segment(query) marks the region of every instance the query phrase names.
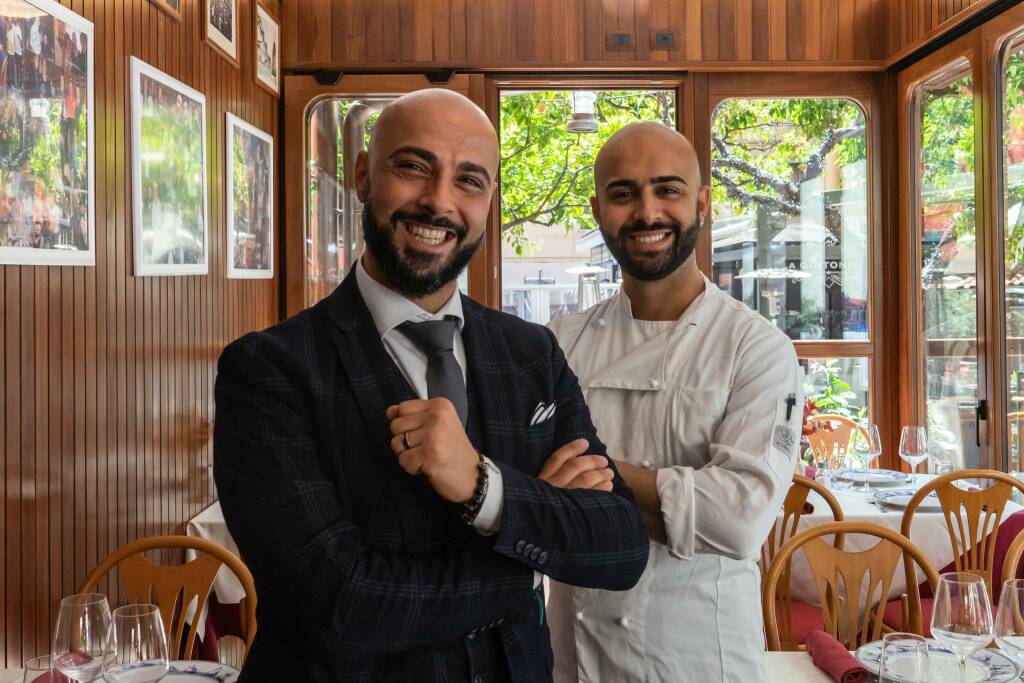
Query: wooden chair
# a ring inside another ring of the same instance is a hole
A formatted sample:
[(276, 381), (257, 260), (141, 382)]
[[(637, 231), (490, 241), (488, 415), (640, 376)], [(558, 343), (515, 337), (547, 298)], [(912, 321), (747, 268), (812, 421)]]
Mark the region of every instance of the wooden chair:
[[(196, 628), (199, 613), (207, 603), (218, 571), (224, 564), (237, 576), (245, 592), (245, 597), (240, 604), (242, 629), (245, 635), (244, 646), (246, 653), (252, 644), (256, 631), (256, 594), (252, 575), (242, 561), (228, 550), (208, 540), (186, 536), (160, 536), (139, 539), (116, 550), (99, 562), (82, 585), (80, 592), (94, 592), (100, 579), (113, 569), (117, 567), (129, 603), (151, 603), (159, 606), (168, 642), (168, 651), (172, 659), (189, 659), (197, 638)], [(171, 548), (191, 549), (199, 552), (197, 558), (182, 565), (161, 565), (150, 562), (143, 553), (150, 551)], [(194, 604), (195, 611), (189, 624), (190, 608)]]
[(1017, 578), (1021, 556), (1024, 555), (1024, 531), (1021, 531), (1015, 538), (1007, 550), (1004, 560), (1001, 576), (1003, 580)]
[[(922, 622), (916, 563), (934, 590), (938, 582), (937, 572), (921, 551), (906, 538), (889, 529), (877, 525), (857, 522), (835, 522), (814, 527), (799, 533), (782, 547), (769, 568), (762, 590), (762, 607), (766, 631), (768, 650), (777, 651), (782, 647), (774, 600), (778, 583), (793, 554), (798, 550), (803, 551), (813, 576), (824, 615), (825, 630), (842, 642), (847, 649), (854, 650), (863, 644), (879, 639), (883, 632), (883, 615), (892, 580), (899, 563), (903, 559), (909, 597), (908, 631), (922, 634)], [(867, 534), (881, 539), (875, 546), (865, 551), (849, 552), (824, 542), (823, 535)], [(867, 587), (863, 606), (861, 596), (866, 577)]]
[(826, 461), (830, 469), (845, 466), (846, 460), (846, 453), (850, 446), (852, 438), (855, 432), (866, 433), (863, 427), (853, 420), (844, 416), (833, 414), (820, 414), (807, 417), (808, 422), (820, 427), (831, 424), (832, 430), (820, 428), (809, 434), (807, 438), (814, 456), (814, 463)]
[[(767, 539), (762, 546), (759, 564), (763, 588), (768, 568), (782, 546), (795, 534), (809, 494), (813, 490), (825, 500), (831, 510), (835, 521), (844, 521), (844, 516), (837, 500), (829, 490), (817, 482), (801, 475), (794, 475), (792, 483), (784, 500), (781, 519), (776, 520)], [(780, 576), (775, 596), (783, 650), (800, 650), (807, 628), (802, 627), (809, 623), (820, 624), (823, 618), (820, 609), (813, 605), (793, 602), (790, 587), (791, 563), (787, 563)], [(835, 547), (842, 549), (842, 534), (835, 537)]]

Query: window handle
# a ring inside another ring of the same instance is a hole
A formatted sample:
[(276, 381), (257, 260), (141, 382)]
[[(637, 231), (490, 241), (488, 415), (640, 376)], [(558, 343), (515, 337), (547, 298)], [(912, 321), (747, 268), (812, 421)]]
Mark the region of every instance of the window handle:
[(976, 416), (976, 445), (981, 448), (982, 442), (981, 433), (982, 427), (981, 422), (985, 420), (987, 424), (988, 416), (987, 401), (983, 399), (978, 402), (975, 410)]

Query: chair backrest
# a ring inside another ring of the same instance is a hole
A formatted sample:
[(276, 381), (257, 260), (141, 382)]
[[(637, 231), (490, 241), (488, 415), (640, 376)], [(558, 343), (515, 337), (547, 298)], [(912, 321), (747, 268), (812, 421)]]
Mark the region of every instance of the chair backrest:
[[(998, 530), (1007, 504), (1015, 488), (1024, 492), (1024, 483), (1007, 474), (992, 470), (973, 469), (958, 471), (939, 476), (922, 486), (906, 505), (901, 524), (901, 534), (911, 539), (912, 518), (921, 502), (934, 490), (939, 500), (952, 548), (956, 571), (966, 571), (984, 576), (990, 596), (994, 596), (992, 577)], [(955, 485), (955, 481), (976, 478), (991, 480), (991, 485), (985, 488), (962, 488)]]
[[(835, 521), (844, 521), (843, 513), (836, 498), (826, 487), (807, 477), (800, 475), (795, 475), (783, 503), (782, 515), (773, 525), (768, 537), (762, 546), (759, 565), (763, 586), (768, 568), (779, 550), (796, 532), (800, 518), (803, 514), (809, 493), (813, 490), (823, 498), (830, 508)], [(792, 635), (791, 611), (792, 599), (790, 587), (790, 578), (791, 568), (788, 563), (783, 569), (776, 590), (776, 600), (779, 606), (780, 633), (783, 639), (783, 650), (798, 650), (798, 645)], [(835, 547), (842, 548), (842, 534), (835, 537)]]
[[(188, 659), (193, 651), (199, 614), (207, 602), (219, 569), (226, 565), (236, 576), (244, 589), (245, 597), (240, 604), (241, 620), (246, 652), (252, 644), (256, 631), (256, 594), (252, 575), (242, 561), (228, 550), (208, 540), (186, 536), (160, 536), (138, 539), (116, 550), (100, 561), (83, 583), (81, 592), (93, 592), (101, 578), (117, 566), (128, 603), (152, 603), (159, 607), (167, 637), (169, 655), (175, 659)], [(161, 565), (150, 562), (142, 553), (169, 548), (183, 548), (197, 551), (196, 559), (181, 565)]]
[[(921, 569), (934, 591), (938, 582), (937, 572), (924, 554), (908, 539), (887, 528), (873, 524), (857, 522), (833, 522), (811, 528), (797, 534), (781, 548), (769, 568), (762, 590), (762, 607), (769, 650), (778, 651), (782, 646), (776, 610), (775, 596), (779, 579), (796, 550), (803, 551), (815, 583), (824, 618), (825, 630), (842, 642), (847, 649), (853, 650), (865, 643), (881, 639), (884, 613), (893, 577), (902, 558), (904, 563), (909, 609), (908, 619), (904, 623), (904, 631), (922, 634), (921, 606), (916, 565)], [(849, 552), (824, 542), (822, 536), (864, 534), (880, 538), (875, 546), (863, 551)]]
[(1014, 539), (1006, 551), (1001, 575), (1003, 580), (1014, 579), (1018, 576), (1019, 565), (1022, 554), (1024, 554), (1024, 530), (1022, 530)]
[[(843, 466), (845, 462), (845, 456), (855, 432), (864, 432), (864, 428), (855, 421), (845, 416), (833, 414), (820, 414), (807, 417), (807, 422), (819, 427), (806, 437), (814, 455), (814, 463), (827, 461), (830, 468)], [(823, 428), (830, 425), (831, 429)]]

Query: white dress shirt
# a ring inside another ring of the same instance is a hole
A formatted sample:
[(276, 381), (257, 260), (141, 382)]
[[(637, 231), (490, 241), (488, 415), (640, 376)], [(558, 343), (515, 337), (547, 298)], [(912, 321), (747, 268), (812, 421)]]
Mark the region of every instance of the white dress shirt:
[[(356, 264), (356, 279), (358, 288), (384, 344), (385, 348), (417, 395), (423, 399), (429, 398), (426, 378), (428, 359), (425, 353), (397, 327), (408, 321), (417, 322), (442, 319), (446, 316), (452, 316), (458, 319), (457, 332), (454, 337), (453, 352), (466, 381), (466, 357), (462, 334), (464, 319), (460, 295), (457, 290), (450, 300), (435, 314), (429, 313), (407, 298), (376, 281), (365, 269), (361, 259)], [(503, 498), (503, 484), (501, 471), (485, 456), (488, 472), (488, 490), (478, 515), (473, 524), (477, 531), (489, 535), (497, 532), (500, 528), (501, 513)]]
[(548, 613), (555, 659), (555, 681), (650, 683), (765, 681), (759, 577), (756, 559), (791, 482), (802, 415), (802, 374), (791, 341), (765, 319), (705, 280), (705, 289), (676, 322), (635, 321), (628, 298), (622, 292), (582, 313), (563, 316), (550, 324), (578, 378), (599, 436), (611, 457), (654, 471), (668, 544), (651, 543), (648, 566), (635, 588), (620, 592), (576, 588), (552, 581)]

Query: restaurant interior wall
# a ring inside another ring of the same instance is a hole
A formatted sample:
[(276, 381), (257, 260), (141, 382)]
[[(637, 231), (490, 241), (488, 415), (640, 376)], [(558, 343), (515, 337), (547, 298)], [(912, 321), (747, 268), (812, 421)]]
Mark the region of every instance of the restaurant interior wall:
[[(254, 82), (253, 27), (254, 0), (239, 0), (240, 66), (234, 66), (202, 40), (201, 1), (183, 1), (180, 22), (149, 0), (63, 0), (62, 4), (95, 24), (96, 130), (96, 267), (0, 266), (0, 373), (0, 473), (5, 497), (0, 514), (0, 667), (16, 667), (29, 658), (47, 653), (59, 599), (74, 592), (96, 562), (113, 549), (142, 536), (183, 533), (185, 521), (213, 502), (211, 425), (214, 418), (213, 391), (217, 357), (226, 343), (246, 332), (268, 326), (279, 318), (278, 279), (227, 279), (224, 174), (225, 112), (231, 112), (277, 138), (278, 100)], [(129, 56), (135, 56), (206, 95), (209, 275), (183, 277), (134, 277), (132, 262)], [(273, 16), (281, 17), (279, 0), (260, 0)], [(101, 587), (117, 600), (118, 588), (113, 583)]]

